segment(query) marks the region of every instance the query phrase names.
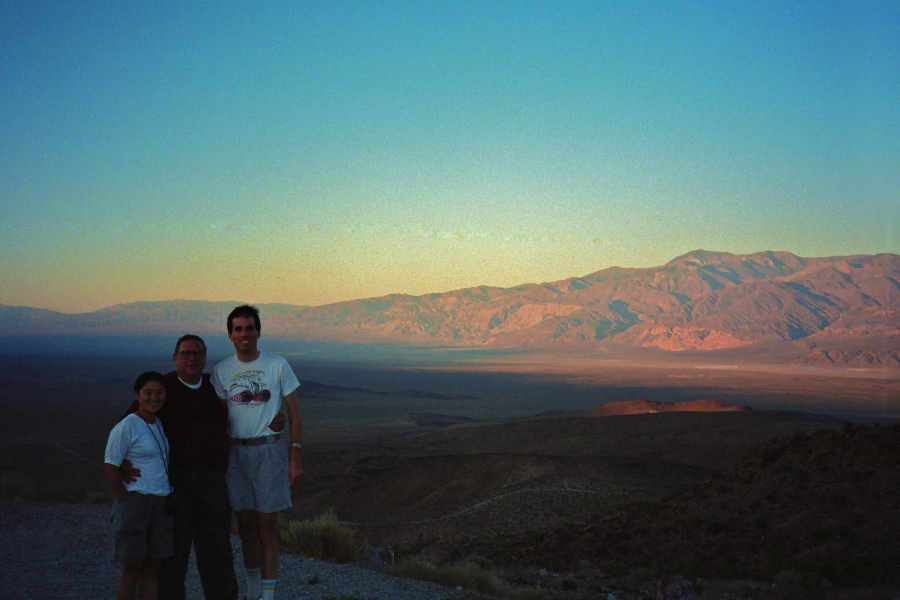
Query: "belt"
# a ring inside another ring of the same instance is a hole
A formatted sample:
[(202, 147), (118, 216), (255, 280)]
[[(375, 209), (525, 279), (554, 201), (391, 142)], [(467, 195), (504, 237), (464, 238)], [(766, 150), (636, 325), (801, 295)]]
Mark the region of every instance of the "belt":
[(281, 438), (281, 433), (277, 433), (277, 434), (254, 438), (241, 439), (237, 438), (231, 438), (232, 443), (246, 446), (250, 446), (270, 444), (274, 443)]

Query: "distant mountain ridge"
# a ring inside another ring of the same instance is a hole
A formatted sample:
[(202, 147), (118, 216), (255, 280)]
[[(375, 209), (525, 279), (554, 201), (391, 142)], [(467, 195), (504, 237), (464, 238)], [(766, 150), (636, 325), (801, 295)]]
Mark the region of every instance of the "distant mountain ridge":
[[(672, 352), (720, 350), (783, 354), (791, 362), (869, 366), (900, 366), (900, 256), (892, 254), (805, 258), (786, 252), (767, 251), (747, 255), (695, 250), (654, 268), (611, 267), (588, 275), (540, 284), (524, 284), (510, 288), (483, 286), (417, 296), (398, 294), (320, 306), (260, 305), (265, 320), (264, 330), (271, 335), (309, 341), (360, 342), (538, 348), (580, 347), (590, 348), (658, 349)], [(86, 314), (68, 315), (51, 311), (0, 305), (0, 336), (75, 333), (103, 335), (128, 334), (220, 333), (225, 315), (236, 302), (174, 301), (122, 304)]]

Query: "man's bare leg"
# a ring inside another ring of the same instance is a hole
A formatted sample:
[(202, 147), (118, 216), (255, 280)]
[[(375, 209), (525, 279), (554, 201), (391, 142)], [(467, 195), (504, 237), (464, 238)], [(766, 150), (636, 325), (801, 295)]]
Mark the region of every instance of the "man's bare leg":
[(261, 585), (262, 548), (260, 542), (257, 516), (257, 512), (253, 510), (236, 511), (238, 522), (238, 531), (241, 541), (243, 561), (247, 574), (247, 600), (255, 600), (260, 597), (262, 592)]
[(248, 592), (256, 593), (255, 582), (250, 590), (250, 573), (260, 568), (262, 580), (276, 580), (279, 563), (278, 513), (263, 513), (253, 510), (237, 511), (239, 534), (241, 540), (244, 565), (248, 572)]
[(278, 513), (265, 513), (257, 512), (258, 535), (261, 551), (261, 558), (262, 578), (265, 580), (273, 580), (277, 578), (277, 573), (279, 565)]

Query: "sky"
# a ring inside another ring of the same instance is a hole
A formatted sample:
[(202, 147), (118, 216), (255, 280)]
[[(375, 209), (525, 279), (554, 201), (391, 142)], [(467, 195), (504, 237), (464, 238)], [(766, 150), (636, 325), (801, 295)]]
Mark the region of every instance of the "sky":
[(419, 295), (482, 285), (503, 286), (554, 281), (612, 267), (652, 267), (695, 249), (748, 253), (775, 249), (811, 257), (900, 251), (900, 3), (893, 1), (627, 1), (276, 1), (232, 2), (33, 0), (0, 3), (0, 303), (76, 313), (134, 301), (182, 299), (313, 305), (399, 293)]

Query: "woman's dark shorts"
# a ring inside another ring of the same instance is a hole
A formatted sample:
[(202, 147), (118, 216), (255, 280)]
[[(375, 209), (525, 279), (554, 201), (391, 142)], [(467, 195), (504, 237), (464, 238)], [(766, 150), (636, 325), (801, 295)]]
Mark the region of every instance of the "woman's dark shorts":
[(114, 499), (111, 520), (115, 533), (115, 557), (119, 562), (128, 563), (140, 562), (148, 558), (165, 558), (174, 554), (173, 537), (174, 518), (166, 512), (165, 497), (129, 491), (123, 499)]

